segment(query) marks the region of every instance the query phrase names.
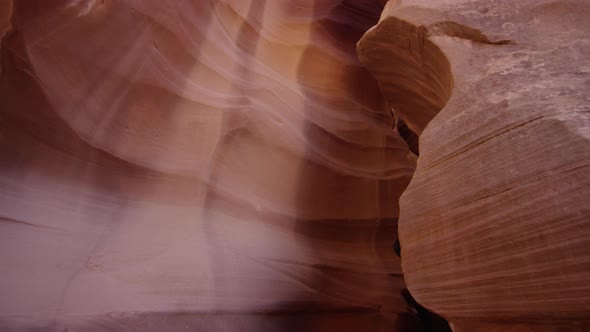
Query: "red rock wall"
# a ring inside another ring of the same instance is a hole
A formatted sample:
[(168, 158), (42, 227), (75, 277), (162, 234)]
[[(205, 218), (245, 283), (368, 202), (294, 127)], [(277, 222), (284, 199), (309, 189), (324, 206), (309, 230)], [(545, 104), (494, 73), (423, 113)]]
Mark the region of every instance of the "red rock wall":
[(376, 81), (356, 58), (355, 44), (367, 29), (376, 23), (383, 7), (378, 1), (109, 1), (107, 0), (15, 2), (11, 30), (2, 42), (2, 75), (0, 79), (0, 259), (1, 271), (0, 327), (4, 330), (21, 329), (125, 330), (292, 331), (388, 331), (403, 328), (406, 306), (398, 294), (403, 284), (399, 261), (392, 251), (398, 215), (397, 200), (409, 181), (415, 165), (404, 140), (391, 129), (392, 121)]
[[(590, 325), (590, 264), (590, 173), (588, 80), (590, 68), (586, 65), (590, 43), (588, 39), (590, 6), (584, 1), (416, 1), (389, 1), (378, 25), (367, 33), (357, 46), (361, 57), (380, 82), (387, 99), (401, 98), (402, 91), (410, 90), (413, 99), (396, 101), (408, 124), (424, 124), (425, 110), (434, 110), (420, 136), (420, 154), (413, 180), (400, 199), (400, 235), (404, 276), (410, 290), (419, 302), (449, 319), (457, 331), (587, 331)], [(432, 102), (435, 97), (448, 95), (446, 75), (446, 58), (450, 66), (454, 88), (449, 99), (437, 104)], [(395, 59), (395, 66), (389, 66), (387, 59)]]
[(181, 1), (134, 0), (5, 1), (0, 6), (1, 65), (0, 99), (0, 330), (274, 331), (417, 331), (417, 322), (399, 293), (405, 287), (400, 262), (392, 250), (399, 223), (404, 278), (418, 302), (449, 319), (455, 331), (586, 331), (590, 325), (588, 205), (590, 201), (588, 67), (588, 5), (582, 0), (469, 1), (435, 0), (381, 1), (363, 0), (225, 0)]

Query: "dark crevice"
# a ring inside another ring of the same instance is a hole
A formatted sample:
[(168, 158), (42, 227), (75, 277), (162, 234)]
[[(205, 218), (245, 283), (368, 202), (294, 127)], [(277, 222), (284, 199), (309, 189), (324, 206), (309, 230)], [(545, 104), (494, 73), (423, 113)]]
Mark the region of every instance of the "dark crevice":
[[(513, 41), (490, 41), (481, 31), (450, 22), (443, 22), (432, 27), (416, 26), (406, 21), (391, 16), (383, 19), (366, 33), (357, 44), (357, 53), (361, 61), (377, 80), (383, 95), (387, 101), (393, 120), (392, 130), (405, 140), (409, 149), (414, 155), (419, 156), (419, 136), (429, 123), (447, 103), (450, 98), (454, 84), (450, 63), (443, 51), (427, 37), (437, 33), (490, 44), (507, 44)], [(408, 289), (403, 289), (400, 294), (414, 314), (418, 317), (421, 324), (420, 331), (429, 332), (435, 331), (446, 332), (451, 330), (447, 321), (416, 301)], [(402, 233), (401, 238), (396, 239), (392, 249), (401, 258), (404, 239)]]
[(392, 110), (391, 112), (394, 122), (392, 129), (395, 131), (403, 138), (411, 152), (418, 156), (419, 156), (419, 136), (409, 128), (403, 120), (399, 116), (396, 112)]

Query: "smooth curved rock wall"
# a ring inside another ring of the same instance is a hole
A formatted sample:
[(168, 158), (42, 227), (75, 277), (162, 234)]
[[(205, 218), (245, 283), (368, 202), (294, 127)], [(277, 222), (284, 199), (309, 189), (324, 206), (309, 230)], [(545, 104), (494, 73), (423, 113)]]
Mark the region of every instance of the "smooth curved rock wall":
[(391, 129), (392, 121), (376, 81), (356, 59), (355, 45), (365, 31), (376, 23), (383, 7), (378, 1), (139, 1), (77, 0), (63, 1), (13, 2), (12, 29), (2, 41), (2, 75), (0, 79), (0, 262), (0, 326), (2, 330), (37, 328), (45, 330), (128, 330), (291, 331), (359, 330), (388, 331), (411, 323), (399, 291), (404, 286), (399, 261), (392, 251), (398, 214), (397, 200), (410, 180), (415, 164), (404, 140)]

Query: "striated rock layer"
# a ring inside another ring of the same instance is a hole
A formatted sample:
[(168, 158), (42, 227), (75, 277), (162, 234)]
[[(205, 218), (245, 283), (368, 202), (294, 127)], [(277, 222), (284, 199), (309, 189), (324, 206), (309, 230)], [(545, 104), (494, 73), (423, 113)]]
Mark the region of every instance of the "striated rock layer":
[(391, 250), (397, 229), (398, 199), (409, 182), (416, 162), (399, 133), (391, 130), (393, 120), (376, 81), (357, 59), (355, 44), (367, 30), (377, 22), (383, 6), (379, 1), (337, 0), (249, 1), (72, 0), (68, 1), (15, 1), (9, 26), (5, 0), (0, 29), (11, 28), (2, 41), (0, 103), (0, 330), (111, 330), (170, 331), (182, 329), (205, 331), (391, 331), (413, 327), (399, 292), (404, 286), (399, 261)]
[(581, 0), (390, 0), (259, 0), (58, 0), (0, 2), (0, 268), (0, 330), (279, 331), (417, 331), (419, 326), (399, 294), (404, 285), (399, 261), (392, 252), (398, 218), (405, 280), (417, 301), (449, 319), (456, 331), (585, 331), (590, 324), (590, 209), (590, 102), (588, 95), (590, 5)]
[(507, 1), (414, 0), (410, 1), (389, 1), (378, 25), (370, 30), (358, 44), (360, 58), (377, 78), (389, 103), (420, 136), (420, 155), (414, 177), (400, 201), (400, 235), (404, 276), (410, 290), (420, 303), (450, 319), (456, 331), (584, 331), (590, 329), (590, 183), (590, 101), (588, 97), (590, 40), (589, 3), (585, 1)]

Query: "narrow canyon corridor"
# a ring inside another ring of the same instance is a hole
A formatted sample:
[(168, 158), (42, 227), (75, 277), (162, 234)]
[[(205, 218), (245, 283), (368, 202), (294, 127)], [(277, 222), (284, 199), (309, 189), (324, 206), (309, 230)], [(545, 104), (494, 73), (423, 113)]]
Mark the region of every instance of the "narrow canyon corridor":
[[(590, 3), (580, 0), (143, 0), (0, 0), (0, 331), (337, 331), (442, 332), (450, 329), (430, 320), (443, 316), (455, 332), (590, 331), (590, 65)], [(397, 239), (402, 259), (393, 251)]]

